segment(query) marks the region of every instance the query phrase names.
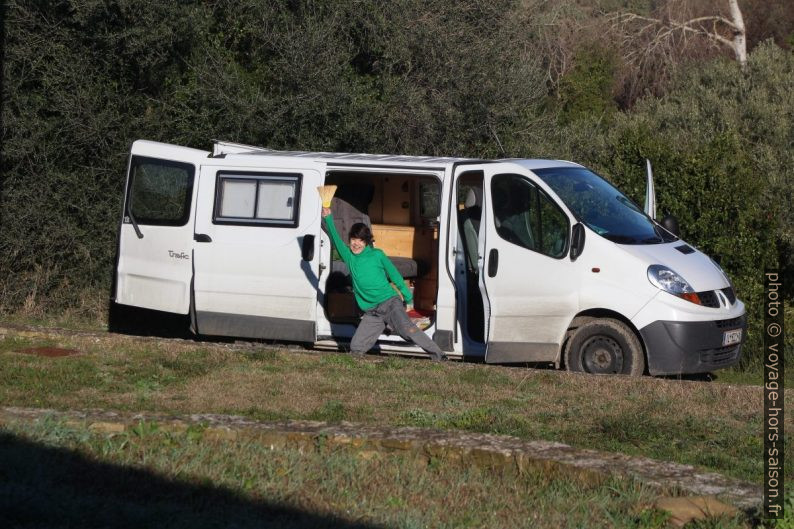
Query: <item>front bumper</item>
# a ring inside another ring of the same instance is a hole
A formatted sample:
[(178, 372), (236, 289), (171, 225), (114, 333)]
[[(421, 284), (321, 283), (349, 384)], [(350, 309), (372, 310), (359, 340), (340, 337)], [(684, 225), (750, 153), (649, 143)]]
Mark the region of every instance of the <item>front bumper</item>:
[(683, 374), (709, 372), (736, 364), (740, 360), (741, 343), (727, 346), (722, 346), (724, 331), (742, 328), (742, 343), (746, 337), (746, 316), (743, 312), (739, 317), (725, 320), (707, 321), (656, 321), (639, 330), (646, 348), (649, 374), (654, 375)]

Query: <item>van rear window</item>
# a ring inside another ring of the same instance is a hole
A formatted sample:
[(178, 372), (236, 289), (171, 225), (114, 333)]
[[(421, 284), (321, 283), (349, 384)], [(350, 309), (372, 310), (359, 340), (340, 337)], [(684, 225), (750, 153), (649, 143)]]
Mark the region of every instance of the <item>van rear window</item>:
[(195, 169), (192, 164), (138, 156), (133, 156), (131, 162), (128, 195), (128, 207), (138, 224), (149, 225), (182, 226), (186, 224), (190, 216), (190, 212)]

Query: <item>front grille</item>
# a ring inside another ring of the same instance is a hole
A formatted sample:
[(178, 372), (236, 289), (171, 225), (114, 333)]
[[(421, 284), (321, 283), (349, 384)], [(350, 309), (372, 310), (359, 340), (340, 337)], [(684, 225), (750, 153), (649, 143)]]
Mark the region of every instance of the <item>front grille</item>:
[(720, 304), (716, 294), (714, 291), (704, 291), (702, 292), (698, 292), (697, 294), (700, 299), (702, 305), (707, 307), (714, 308), (719, 308)]
[(732, 288), (731, 287), (728, 287), (721, 290), (726, 297), (732, 306), (736, 301), (736, 296)]
[(733, 319), (714, 321), (718, 328), (722, 329), (729, 328), (737, 328), (741, 327), (742, 317), (733, 318)]
[(740, 345), (732, 345), (728, 346), (700, 351), (700, 363), (715, 366), (719, 366), (731, 363), (737, 359), (740, 349)]

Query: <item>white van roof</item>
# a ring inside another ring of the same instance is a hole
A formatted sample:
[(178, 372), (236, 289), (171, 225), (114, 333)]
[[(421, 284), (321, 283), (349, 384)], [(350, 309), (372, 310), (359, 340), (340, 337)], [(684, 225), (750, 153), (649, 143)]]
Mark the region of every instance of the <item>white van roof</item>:
[(304, 151), (282, 151), (236, 143), (220, 141), (214, 141), (212, 157), (220, 157), (233, 154), (260, 156), (279, 156), (309, 158), (320, 161), (348, 162), (350, 161), (375, 163), (445, 164), (459, 162), (471, 162), (484, 161), (476, 158), (444, 157), (401, 155), (353, 153), (318, 152)]
[(505, 159), (500, 161), (506, 162), (508, 161), (516, 163), (530, 170), (555, 167), (583, 167), (581, 164), (563, 160), (543, 159)]
[(551, 167), (581, 167), (581, 165), (571, 162), (561, 160), (539, 159), (509, 159), (489, 160), (476, 158), (399, 155), (354, 153), (317, 152), (305, 151), (282, 151), (232, 142), (214, 140), (212, 157), (223, 157), (230, 155), (276, 156), (310, 158), (319, 161), (377, 163), (443, 164), (466, 162), (472, 163), (493, 161), (514, 162), (519, 164), (530, 170)]

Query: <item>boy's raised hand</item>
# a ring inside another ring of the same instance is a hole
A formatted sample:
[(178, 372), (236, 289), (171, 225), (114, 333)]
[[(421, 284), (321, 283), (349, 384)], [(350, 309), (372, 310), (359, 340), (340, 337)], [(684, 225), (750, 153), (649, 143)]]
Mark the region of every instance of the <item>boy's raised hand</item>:
[(331, 209), (326, 207), (323, 207), (322, 210), (322, 217), (325, 217), (331, 214)]

